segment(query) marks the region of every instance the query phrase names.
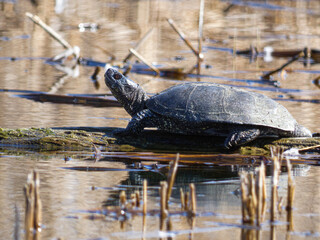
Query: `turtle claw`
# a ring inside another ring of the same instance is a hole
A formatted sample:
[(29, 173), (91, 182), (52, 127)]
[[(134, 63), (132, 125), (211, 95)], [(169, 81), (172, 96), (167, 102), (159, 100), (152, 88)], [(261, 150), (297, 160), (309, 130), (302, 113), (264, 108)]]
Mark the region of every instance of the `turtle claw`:
[(260, 130), (258, 129), (247, 129), (243, 130), (239, 129), (237, 129), (229, 135), (225, 141), (224, 145), (226, 149), (230, 149), (228, 150), (235, 148), (235, 147), (243, 145), (256, 139), (260, 134)]

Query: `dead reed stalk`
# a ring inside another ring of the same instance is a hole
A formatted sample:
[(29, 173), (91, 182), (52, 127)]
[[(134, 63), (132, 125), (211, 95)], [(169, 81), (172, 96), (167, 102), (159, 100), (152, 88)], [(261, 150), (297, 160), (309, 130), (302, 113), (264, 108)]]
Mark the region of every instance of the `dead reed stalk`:
[(143, 215), (146, 216), (147, 212), (147, 182), (146, 178), (143, 182)]
[(181, 206), (181, 210), (185, 210), (185, 194), (182, 188), (180, 188), (180, 194)]
[(168, 18), (167, 20), (170, 25), (173, 29), (180, 37), (185, 43), (192, 51), (197, 57), (199, 57), (199, 53), (192, 45), (185, 35), (176, 25), (173, 20)]
[(156, 72), (157, 75), (161, 74), (160, 73), (160, 71), (154, 66), (150, 63), (141, 55), (135, 50), (132, 48), (129, 49), (130, 53), (131, 53), (142, 62), (145, 64), (155, 72)]
[(28, 174), (27, 183), (24, 188), (24, 192), (26, 201), (25, 220), (25, 225), (26, 239), (33, 239), (35, 235), (37, 235), (39, 231), (40, 233), (41, 228), (42, 214), (42, 205), (40, 197), (40, 192), (39, 188), (40, 184), (39, 175), (36, 171), (31, 172), (33, 173)]
[(178, 167), (178, 164), (180, 156), (178, 152), (176, 155), (176, 160), (175, 158), (174, 162), (170, 162), (169, 167), (170, 170), (169, 171), (167, 179), (168, 185), (166, 197), (167, 197), (166, 202), (166, 208), (169, 209), (169, 207), (168, 205), (172, 191), (172, 187), (173, 187), (177, 171)]
[(165, 219), (166, 219), (168, 215), (168, 211), (166, 207), (167, 205), (167, 200), (166, 202), (167, 196), (167, 186), (168, 188), (167, 182), (164, 181), (160, 183), (160, 230), (163, 231), (165, 227)]
[(272, 223), (276, 220), (277, 216), (277, 211), (276, 211), (278, 204), (278, 192), (277, 190), (280, 172), (280, 170), (282, 158), (283, 149), (275, 147), (271, 147), (272, 166), (272, 170), (271, 189), (271, 201), (270, 216), (270, 220)]
[(73, 48), (66, 40), (62, 38), (62, 36), (55, 31), (49, 26), (45, 23), (36, 15), (34, 15), (28, 12), (26, 12), (26, 16), (30, 18), (34, 23), (38, 25), (42, 28), (52, 37), (61, 44), (64, 48), (68, 49), (72, 49)]
[(194, 216), (196, 215), (196, 197), (195, 186), (192, 182), (189, 186), (191, 194), (190, 211), (193, 217)]
[(287, 199), (287, 204), (286, 208), (287, 214), (287, 222), (289, 223), (287, 227), (288, 232), (289, 231), (293, 231), (293, 212), (292, 214), (293, 206), (293, 202), (295, 191), (295, 183), (293, 179), (292, 172), (292, 166), (289, 159), (286, 159), (288, 176), (288, 180)]
[(202, 45), (203, 31), (203, 27), (204, 9), (205, 2), (204, 0), (200, 0), (199, 20), (198, 37), (198, 50), (197, 61), (198, 59), (197, 66), (197, 74), (200, 75), (201, 73), (201, 64), (203, 60), (204, 57), (202, 53)]

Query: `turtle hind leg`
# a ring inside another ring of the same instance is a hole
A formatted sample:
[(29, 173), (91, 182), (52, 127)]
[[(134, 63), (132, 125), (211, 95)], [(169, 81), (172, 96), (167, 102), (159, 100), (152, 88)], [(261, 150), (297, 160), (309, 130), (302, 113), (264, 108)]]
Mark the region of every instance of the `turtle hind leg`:
[(260, 134), (260, 130), (258, 129), (252, 128), (254, 129), (243, 129), (237, 130), (237, 129), (231, 132), (226, 139), (224, 143), (225, 148), (230, 149), (238, 146), (243, 145), (256, 139)]
[(148, 109), (145, 109), (135, 114), (130, 121), (126, 128), (127, 129), (121, 130), (116, 132), (115, 135), (122, 136), (132, 135), (136, 135), (140, 134), (142, 130), (146, 127), (154, 127), (153, 120), (156, 116), (155, 117), (156, 114), (152, 112)]

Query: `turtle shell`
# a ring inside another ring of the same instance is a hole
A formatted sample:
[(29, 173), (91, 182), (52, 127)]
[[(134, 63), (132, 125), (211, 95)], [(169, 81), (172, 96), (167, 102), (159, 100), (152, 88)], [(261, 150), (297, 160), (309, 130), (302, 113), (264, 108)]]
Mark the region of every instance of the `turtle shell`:
[(217, 123), (254, 125), (261, 126), (270, 127), (287, 131), (293, 131), (295, 127), (296, 122), (287, 109), (270, 98), (261, 94), (247, 91), (232, 87), (210, 83), (187, 83), (174, 86), (150, 98), (146, 104), (147, 108), (161, 115), (183, 121), (192, 123), (209, 122)]

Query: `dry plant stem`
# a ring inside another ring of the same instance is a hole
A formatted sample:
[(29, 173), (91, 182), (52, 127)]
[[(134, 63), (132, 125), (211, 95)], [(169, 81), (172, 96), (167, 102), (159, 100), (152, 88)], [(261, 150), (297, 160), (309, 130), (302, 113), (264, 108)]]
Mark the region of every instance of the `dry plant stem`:
[(130, 195), (131, 205), (132, 207), (136, 207), (137, 204), (136, 195), (137, 194), (133, 193)]
[(42, 21), (39, 17), (28, 12), (27, 11), (26, 16), (29, 17), (35, 24), (39, 25), (42, 28), (52, 37), (60, 43), (64, 48), (68, 49), (72, 49), (72, 47), (67, 41), (62, 38), (62, 36), (55, 31), (49, 26)]
[(34, 176), (35, 190), (35, 214), (34, 225), (35, 229), (39, 229), (41, 228), (42, 214), (42, 203), (40, 197), (40, 189), (39, 191), (40, 184), (39, 173), (38, 173), (34, 171), (33, 178)]
[(288, 180), (287, 205), (286, 209), (287, 211), (287, 220), (289, 224), (287, 227), (288, 232), (289, 231), (293, 231), (293, 216), (292, 212), (293, 208), (293, 202), (295, 190), (295, 184), (292, 175), (292, 166), (289, 159), (286, 159), (288, 175)]
[(189, 186), (191, 194), (191, 212), (194, 217), (196, 214), (196, 197), (195, 186), (192, 182)]
[(184, 197), (185, 209), (183, 210), (188, 211), (189, 209), (189, 194), (190, 196), (189, 192), (186, 192), (184, 195)]
[(145, 236), (144, 236), (146, 229), (146, 221), (147, 205), (147, 181), (148, 180), (144, 179), (143, 184), (143, 224), (142, 228), (143, 234), (143, 239), (145, 239)]
[(125, 191), (121, 191), (120, 194), (120, 206), (123, 210), (126, 206), (126, 195)]
[[(139, 48), (145, 40), (149, 37), (153, 30), (153, 28), (151, 28), (148, 32), (144, 34), (144, 35), (136, 44), (133, 48), (134, 50), (138, 50)], [(124, 58), (123, 62), (127, 62), (133, 55), (131, 52)]]
[(147, 180), (144, 180), (143, 183), (143, 215), (146, 216), (147, 210)]
[(40, 198), (39, 185), (40, 185), (39, 174), (35, 171), (28, 175), (27, 183), (25, 187), (24, 186), (24, 191), (26, 199), (25, 225), (26, 239), (32, 239), (37, 238), (39, 237), (38, 233), (41, 227), (41, 220), (42, 216), (41, 212), (42, 210), (42, 206)]
[(167, 196), (167, 182), (161, 182), (160, 185), (160, 194), (161, 200), (160, 204), (161, 212), (161, 218), (165, 218), (167, 217), (166, 198), (167, 200), (166, 194)]
[[(313, 149), (320, 148), (320, 145), (316, 145), (314, 146), (302, 148), (298, 150), (299, 152), (308, 151)], [(319, 77), (320, 79), (320, 76)]]
[(136, 203), (136, 207), (138, 207), (139, 209), (140, 205), (140, 195), (139, 191), (136, 191), (135, 193)]
[(204, 0), (200, 0), (199, 20), (199, 24), (198, 35), (199, 33), (198, 40), (198, 54), (197, 58), (198, 62), (197, 67), (197, 74), (200, 75), (201, 73), (201, 64), (203, 60), (202, 47), (203, 29), (203, 25), (204, 7)]
[(279, 161), (278, 157), (273, 157), (272, 168), (272, 183), (271, 202), (271, 217), (270, 221), (273, 223), (276, 219), (277, 199), (278, 192), (277, 194), (278, 178), (280, 165), (279, 167)]
[(164, 181), (160, 183), (160, 230), (163, 231), (165, 226), (165, 219), (167, 218), (168, 214), (168, 212), (166, 208), (167, 203), (166, 202), (167, 196), (166, 198), (167, 192), (167, 182)]
[(178, 167), (179, 158), (180, 156), (178, 152), (176, 155), (176, 158), (174, 162), (170, 162), (170, 168), (167, 180), (168, 184), (167, 194), (166, 197), (167, 197), (166, 202), (166, 208), (169, 209), (168, 203), (172, 192), (172, 188), (174, 184), (175, 179)]
[(262, 79), (270, 79), (270, 76), (280, 71), (289, 65), (296, 61), (300, 58), (304, 56), (304, 52), (302, 50), (300, 53), (295, 56), (290, 60), (279, 68), (275, 70), (271, 71), (267, 73), (262, 76)]
[(184, 33), (177, 27), (173, 20), (168, 18), (167, 20), (170, 25), (173, 29), (180, 37), (193, 52), (197, 57), (199, 56), (199, 52), (194, 48), (190, 42), (186, 37)]
[(26, 200), (25, 221), (25, 228), (26, 234), (26, 239), (30, 239), (27, 236), (30, 236), (32, 229), (33, 231), (34, 213), (34, 187), (32, 182), (30, 182), (30, 175), (28, 175), (28, 178), (27, 183), (24, 189), (25, 196)]
[(261, 222), (265, 221), (264, 220), (265, 214), (266, 214), (267, 206), (266, 202), (267, 198), (267, 193), (266, 182), (265, 177), (266, 179), (266, 172), (264, 164), (263, 165), (262, 163), (261, 168), (264, 168), (261, 170), (262, 178), (262, 203)]
[(250, 196), (250, 186), (249, 177), (249, 173), (247, 173), (243, 176), (245, 177), (244, 186), (245, 190), (244, 192), (245, 196), (244, 201), (245, 212), (244, 223), (250, 223), (253, 212), (250, 206), (252, 201), (252, 196)]
[(181, 206), (181, 210), (184, 210), (185, 208), (185, 196), (184, 192), (182, 188), (180, 188), (180, 192)]
[(258, 227), (262, 224), (261, 223), (263, 220), (264, 213), (263, 212), (263, 207), (265, 204), (266, 198), (264, 198), (264, 186), (265, 182), (263, 178), (264, 178), (264, 172), (265, 170), (264, 163), (262, 162), (260, 167), (257, 172), (256, 182), (257, 182), (256, 186), (257, 192), (257, 199), (256, 218), (256, 224)]
[(248, 173), (244, 172), (240, 174), (241, 184), (241, 200), (242, 206), (241, 204), (242, 216), (242, 222), (243, 224), (247, 222), (247, 216), (248, 216), (246, 204), (247, 204), (247, 174)]
[(251, 172), (249, 175), (250, 191), (251, 201), (252, 201), (250, 205), (250, 210), (251, 214), (250, 218), (250, 222), (253, 226), (256, 217), (257, 201), (257, 199), (255, 187), (255, 182), (253, 173)]
[(158, 76), (160, 73), (160, 71), (150, 63), (135, 50), (132, 48), (130, 48), (129, 51), (142, 62), (145, 64), (155, 72), (156, 72)]

